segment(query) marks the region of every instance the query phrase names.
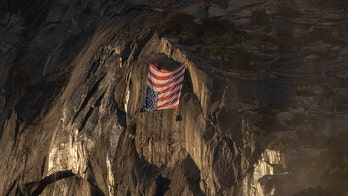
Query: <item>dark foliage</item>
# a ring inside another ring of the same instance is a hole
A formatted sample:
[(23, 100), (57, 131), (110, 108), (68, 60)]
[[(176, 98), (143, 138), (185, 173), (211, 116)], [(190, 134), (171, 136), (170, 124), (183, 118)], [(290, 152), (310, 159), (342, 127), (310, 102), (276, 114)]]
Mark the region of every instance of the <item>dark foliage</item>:
[(224, 42), (223, 39), (228, 38), (226, 43), (231, 44), (232, 39), (234, 42), (238, 36), (232, 38), (230, 37), (239, 34), (236, 29), (234, 25), (231, 21), (225, 19), (215, 18), (210, 18), (203, 20), (202, 24), (194, 23), (194, 16), (183, 13), (178, 12), (174, 12), (166, 18), (158, 25), (157, 30), (160, 36), (169, 35), (179, 36), (181, 43), (189, 45), (210, 45), (213, 37), (218, 37), (217, 40)]

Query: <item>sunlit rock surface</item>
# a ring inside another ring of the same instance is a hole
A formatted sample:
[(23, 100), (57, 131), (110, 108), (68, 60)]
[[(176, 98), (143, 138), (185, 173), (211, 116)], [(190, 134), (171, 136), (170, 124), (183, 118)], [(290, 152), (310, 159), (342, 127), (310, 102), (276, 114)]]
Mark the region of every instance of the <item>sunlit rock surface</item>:
[[(198, 52), (199, 46), (184, 46), (177, 37), (169, 36), (160, 37), (156, 31), (156, 26), (166, 14), (151, 8), (153, 1), (70, 0), (48, 1), (5, 1), (0, 2), (0, 155), (0, 195), (283, 195), (347, 195), (348, 173), (348, 86), (348, 46), (346, 4), (342, 1), (260, 1), (256, 0), (240, 1), (214, 1), (209, 16), (230, 19), (245, 36), (241, 43), (226, 47), (224, 63), (218, 56), (204, 56)], [(185, 63), (187, 67), (179, 109), (149, 112), (140, 111), (144, 101), (147, 70), (150, 63)], [(168, 10), (176, 10), (195, 15), (199, 6), (195, 1), (178, 1)]]

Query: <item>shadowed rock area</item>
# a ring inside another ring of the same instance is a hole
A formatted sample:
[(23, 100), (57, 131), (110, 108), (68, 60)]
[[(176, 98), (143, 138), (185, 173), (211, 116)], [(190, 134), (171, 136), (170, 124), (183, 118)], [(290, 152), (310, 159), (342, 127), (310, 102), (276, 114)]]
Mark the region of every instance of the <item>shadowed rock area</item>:
[[(200, 1), (188, 0), (134, 0), (130, 1), (116, 0), (1, 0), (0, 5), (0, 172), (0, 195), (248, 195), (348, 195), (348, 35), (347, 2), (336, 0), (325, 1), (231, 0)], [(179, 109), (143, 112), (149, 64), (154, 64), (160, 69), (172, 70), (184, 62), (186, 69)], [(208, 11), (207, 18), (202, 17), (202, 10)]]

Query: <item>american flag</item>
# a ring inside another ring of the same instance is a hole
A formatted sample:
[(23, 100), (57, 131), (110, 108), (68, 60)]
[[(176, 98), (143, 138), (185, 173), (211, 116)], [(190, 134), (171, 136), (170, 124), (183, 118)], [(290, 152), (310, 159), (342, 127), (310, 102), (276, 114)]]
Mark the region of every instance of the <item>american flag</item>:
[(148, 111), (166, 109), (174, 109), (178, 108), (181, 92), (183, 81), (184, 81), (185, 65), (183, 64), (174, 70), (173, 71), (163, 70), (158, 69), (155, 65), (151, 64), (149, 68), (147, 83), (146, 88), (146, 99), (144, 105), (144, 109)]

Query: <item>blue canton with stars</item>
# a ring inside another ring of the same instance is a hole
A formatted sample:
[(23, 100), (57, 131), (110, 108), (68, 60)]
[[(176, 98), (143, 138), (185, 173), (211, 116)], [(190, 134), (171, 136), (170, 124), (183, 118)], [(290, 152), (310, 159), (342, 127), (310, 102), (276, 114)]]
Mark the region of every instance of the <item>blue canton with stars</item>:
[(144, 105), (144, 109), (148, 111), (154, 110), (158, 109), (157, 108), (158, 92), (155, 91), (147, 85), (146, 88), (146, 99)]

